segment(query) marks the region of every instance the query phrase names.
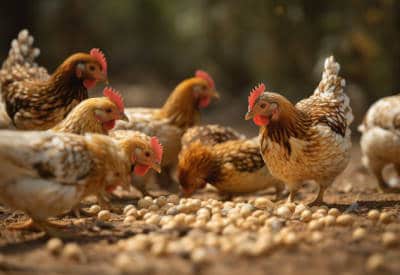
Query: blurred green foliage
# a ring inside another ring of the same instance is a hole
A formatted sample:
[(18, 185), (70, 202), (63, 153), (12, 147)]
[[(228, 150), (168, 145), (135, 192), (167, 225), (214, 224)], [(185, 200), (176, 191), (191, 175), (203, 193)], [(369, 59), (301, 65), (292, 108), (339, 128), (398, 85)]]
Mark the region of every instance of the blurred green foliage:
[(192, 74), (197, 67), (208, 70), (214, 77), (219, 87), (234, 98), (244, 100), (250, 87), (263, 80), (271, 90), (283, 93), (293, 100), (299, 99), (310, 93), (319, 79), (322, 61), (325, 56), (334, 54), (342, 66), (342, 73), (348, 81), (358, 87), (370, 102), (382, 96), (391, 94), (400, 88), (400, 29), (400, 1), (391, 0), (369, 1), (358, 0), (340, 1), (314, 1), (310, 0), (276, 1), (251, 0), (239, 1), (188, 0), (184, 1), (144, 0), (123, 0), (111, 1), (89, 0), (19, 0), (15, 1), (3, 1), (0, 5), (0, 59), (5, 58), (11, 40), (21, 28), (28, 28), (36, 38), (36, 44), (42, 51), (40, 62), (53, 70), (68, 54), (77, 51), (86, 51), (94, 46), (104, 50), (109, 61), (111, 79), (134, 83), (154, 81), (173, 87), (179, 80)]

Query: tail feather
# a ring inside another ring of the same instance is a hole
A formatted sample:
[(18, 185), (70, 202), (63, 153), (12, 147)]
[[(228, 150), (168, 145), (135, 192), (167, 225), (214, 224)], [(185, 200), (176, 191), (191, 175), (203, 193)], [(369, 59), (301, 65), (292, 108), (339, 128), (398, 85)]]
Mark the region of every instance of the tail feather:
[(28, 30), (25, 29), (20, 31), (16, 39), (11, 42), (11, 47), (7, 59), (3, 62), (2, 67), (0, 71), (0, 83), (10, 83), (14, 81), (20, 81), (26, 79), (44, 79), (48, 78), (48, 74), (46, 69), (40, 66), (35, 62), (36, 58), (40, 55), (40, 49), (33, 47), (34, 39), (32, 35), (30, 35)]
[(346, 80), (339, 76), (340, 64), (336, 62), (333, 56), (329, 56), (331, 57), (326, 58), (324, 64), (324, 69), (322, 73), (322, 78), (318, 86), (314, 92), (314, 95), (326, 98), (329, 100), (342, 102), (340, 104), (344, 112), (347, 125), (350, 125), (354, 119), (350, 105), (350, 101), (349, 97), (345, 94), (344, 89), (346, 85)]
[(322, 78), (315, 92), (316, 94), (339, 95), (344, 93), (344, 88), (346, 84), (345, 80), (339, 76), (340, 66), (335, 60), (333, 56), (329, 56), (331, 57), (326, 58), (324, 64), (324, 69), (322, 74)]
[(18, 37), (11, 42), (11, 46), (8, 57), (3, 64), (2, 69), (8, 69), (18, 64), (19, 65), (34, 67), (38, 65), (34, 62), (39, 55), (41, 51), (37, 48), (33, 47), (34, 40), (33, 36), (30, 35), (28, 30), (24, 29), (19, 32)]

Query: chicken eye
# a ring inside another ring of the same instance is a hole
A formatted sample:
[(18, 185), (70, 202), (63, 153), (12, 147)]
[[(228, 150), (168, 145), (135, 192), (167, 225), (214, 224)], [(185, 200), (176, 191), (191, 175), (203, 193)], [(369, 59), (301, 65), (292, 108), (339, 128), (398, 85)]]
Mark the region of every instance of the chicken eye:
[(140, 148), (135, 148), (135, 154), (138, 155), (142, 152), (142, 149)]
[(90, 65), (89, 68), (90, 71), (94, 71), (95, 70), (95, 66), (94, 65)]
[(112, 111), (112, 109), (110, 108), (108, 108), (105, 110), (107, 113), (111, 113)]
[(203, 86), (199, 85), (195, 85), (193, 88), (193, 91), (196, 93), (198, 93), (202, 91), (203, 90)]
[(146, 157), (150, 157), (151, 155), (149, 151), (146, 151), (145, 154)]
[(267, 106), (265, 105), (267, 104), (263, 103), (259, 105), (261, 106), (260, 107), (263, 109)]

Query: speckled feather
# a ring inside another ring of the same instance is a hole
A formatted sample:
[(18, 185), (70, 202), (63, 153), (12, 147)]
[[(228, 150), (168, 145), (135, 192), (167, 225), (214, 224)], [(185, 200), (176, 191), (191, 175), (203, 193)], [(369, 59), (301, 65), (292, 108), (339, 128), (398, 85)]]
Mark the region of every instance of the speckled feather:
[(184, 148), (192, 143), (196, 141), (200, 141), (204, 145), (213, 145), (227, 141), (232, 140), (245, 139), (245, 136), (241, 134), (229, 127), (225, 127), (214, 124), (216, 125), (196, 126), (188, 129), (185, 133), (182, 138), (182, 147)]

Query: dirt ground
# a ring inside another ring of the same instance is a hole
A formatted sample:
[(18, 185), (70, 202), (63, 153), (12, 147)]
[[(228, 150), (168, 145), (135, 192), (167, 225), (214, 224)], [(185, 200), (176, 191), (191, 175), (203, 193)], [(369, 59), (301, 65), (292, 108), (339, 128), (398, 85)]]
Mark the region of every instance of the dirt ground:
[[(132, 254), (132, 267), (125, 273), (140, 274), (289, 274), (336, 274), (350, 275), (361, 274), (400, 274), (400, 244), (388, 248), (383, 245), (381, 240), (383, 231), (393, 231), (400, 239), (400, 194), (381, 194), (376, 191), (375, 179), (369, 175), (367, 171), (361, 167), (359, 150), (356, 146), (353, 153), (353, 159), (347, 170), (326, 193), (326, 202), (344, 212), (353, 203), (357, 201), (359, 206), (353, 209), (352, 214), (355, 218), (354, 225), (345, 227), (339, 226), (326, 227), (322, 230), (323, 236), (322, 240), (316, 243), (299, 242), (293, 246), (277, 247), (259, 256), (249, 256), (210, 251), (212, 257), (201, 263), (192, 261), (187, 254), (154, 256), (147, 252), (136, 253)], [(0, 207), (0, 274), (125, 274), (115, 263), (115, 259), (121, 252), (118, 242), (133, 236), (138, 233), (147, 233), (161, 230), (156, 226), (149, 226), (140, 221), (128, 228), (122, 224), (123, 217), (119, 214), (113, 214), (112, 222), (99, 222), (93, 217), (79, 219), (67, 218), (80, 228), (79, 237), (68, 242), (77, 242), (84, 252), (84, 260), (76, 261), (52, 254), (45, 248), (48, 238), (43, 233), (26, 231), (20, 232), (7, 230), (5, 226), (17, 220), (27, 219), (22, 213), (13, 213)], [(394, 214), (393, 222), (388, 224), (374, 223), (367, 219), (367, 214), (370, 209), (377, 209), (381, 211), (388, 211)], [(368, 258), (376, 253), (383, 255), (384, 262), (381, 268), (367, 269)], [(366, 229), (367, 237), (360, 241), (354, 241), (351, 236), (355, 228), (360, 226)], [(310, 186), (302, 190), (299, 200), (309, 200), (314, 188)], [(120, 209), (127, 203), (137, 203), (133, 200), (116, 202)], [(295, 230), (299, 232), (305, 231), (305, 224), (297, 224)], [(198, 197), (217, 196), (214, 194), (201, 193)], [(188, 230), (182, 230), (176, 234), (186, 235)]]

